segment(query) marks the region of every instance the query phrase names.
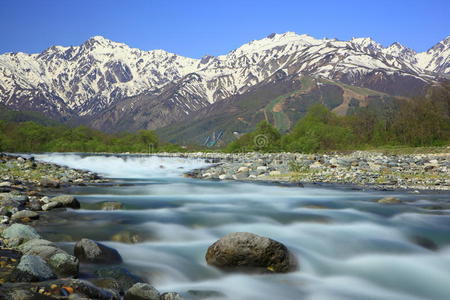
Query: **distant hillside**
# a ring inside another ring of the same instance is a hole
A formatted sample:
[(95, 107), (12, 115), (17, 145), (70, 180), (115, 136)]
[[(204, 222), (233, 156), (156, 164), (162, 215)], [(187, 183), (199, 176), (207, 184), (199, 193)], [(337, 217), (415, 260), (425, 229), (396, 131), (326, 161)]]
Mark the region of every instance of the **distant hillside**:
[(61, 124), (60, 122), (52, 119), (40, 113), (32, 111), (21, 111), (8, 109), (4, 105), (0, 105), (0, 120), (11, 122), (20, 122), (33, 121), (39, 124), (49, 126), (53, 126)]
[(363, 107), (370, 107), (387, 109), (394, 105), (395, 101), (401, 101), (407, 99), (403, 97), (394, 97), (384, 93), (365, 88), (356, 87), (326, 79), (317, 79), (307, 76), (289, 76), (280, 71), (265, 81), (255, 86), (246, 93), (226, 100), (215, 103), (197, 112), (188, 120), (156, 130), (158, 134), (163, 140), (181, 144), (195, 143), (200, 144), (204, 143), (205, 139), (215, 133), (224, 132), (223, 144), (233, 140), (238, 136), (253, 130), (260, 121), (265, 120), (272, 124), (283, 133), (291, 129), (296, 122), (305, 115), (309, 107), (314, 104), (320, 103), (339, 115), (345, 115)]

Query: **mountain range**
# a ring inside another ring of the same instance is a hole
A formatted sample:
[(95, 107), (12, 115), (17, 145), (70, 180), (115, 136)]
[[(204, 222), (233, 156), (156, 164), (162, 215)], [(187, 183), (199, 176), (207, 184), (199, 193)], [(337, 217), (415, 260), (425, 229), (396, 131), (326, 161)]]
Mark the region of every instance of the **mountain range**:
[(385, 47), (370, 38), (354, 38), (348, 41), (333, 39), (317, 39), (310, 36), (288, 32), (283, 34), (271, 34), (265, 38), (247, 43), (225, 55), (217, 56), (205, 56), (200, 59), (189, 58), (161, 50), (143, 51), (96, 35), (79, 46), (64, 47), (53, 46), (38, 54), (8, 53), (0, 55), (0, 103), (9, 109), (36, 111), (57, 120), (81, 123), (109, 132), (130, 131), (141, 129), (157, 129), (175, 141), (186, 139), (199, 142), (213, 130), (225, 130), (227, 138), (231, 138), (234, 131), (245, 132), (255, 125), (258, 120), (265, 119), (272, 121), (280, 129), (287, 130), (304, 112), (311, 103), (322, 102), (338, 114), (347, 114), (352, 108), (373, 105), (385, 105), (393, 98), (408, 98), (426, 95), (429, 89), (448, 81), (450, 74), (450, 35), (425, 52), (418, 53), (398, 43)]

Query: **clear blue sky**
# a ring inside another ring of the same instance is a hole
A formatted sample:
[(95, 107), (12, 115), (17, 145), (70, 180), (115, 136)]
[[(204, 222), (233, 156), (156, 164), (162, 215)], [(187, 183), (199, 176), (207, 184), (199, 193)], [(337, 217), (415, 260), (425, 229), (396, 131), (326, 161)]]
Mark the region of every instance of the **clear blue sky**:
[(148, 1), (58, 0), (0, 0), (0, 53), (20, 51), (30, 53), (39, 52), (53, 45), (79, 45), (91, 36), (98, 35), (145, 50), (162, 49), (186, 56), (200, 57), (206, 54), (217, 55), (224, 54), (248, 41), (262, 38), (274, 32), (279, 33), (290, 31), (305, 33), (317, 38), (327, 37), (345, 40), (355, 37), (365, 37), (370, 36), (385, 46), (397, 41), (417, 51), (424, 51), (450, 34), (450, 0), (412, 0), (408, 1), (394, 0), (347, 0), (270, 1), (262, 0), (247, 1), (221, 0)]

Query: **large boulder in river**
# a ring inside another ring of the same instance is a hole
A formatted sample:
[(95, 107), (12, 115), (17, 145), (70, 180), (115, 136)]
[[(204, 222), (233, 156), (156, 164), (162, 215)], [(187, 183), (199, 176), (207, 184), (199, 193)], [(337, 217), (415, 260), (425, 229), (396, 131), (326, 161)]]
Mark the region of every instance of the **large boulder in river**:
[(84, 238), (77, 242), (74, 249), (74, 255), (82, 262), (102, 264), (117, 264), (122, 262), (122, 259), (118, 251), (114, 249), (102, 244), (92, 240)]
[(59, 206), (61, 207), (68, 207), (76, 209), (80, 208), (80, 204), (78, 200), (73, 196), (67, 195), (64, 195), (60, 196), (54, 197), (48, 200), (51, 202), (55, 202), (61, 205)]
[(294, 257), (285, 246), (281, 243), (266, 237), (262, 237), (255, 234), (244, 232), (231, 233), (220, 239), (208, 248), (206, 255), (206, 260), (208, 264), (227, 271), (266, 272), (284, 273), (294, 270), (297, 264)]
[(117, 250), (104, 245), (95, 241), (87, 239), (82, 239), (75, 244), (74, 252), (75, 256), (80, 262), (84, 262), (98, 264), (118, 264), (122, 262), (122, 258)]

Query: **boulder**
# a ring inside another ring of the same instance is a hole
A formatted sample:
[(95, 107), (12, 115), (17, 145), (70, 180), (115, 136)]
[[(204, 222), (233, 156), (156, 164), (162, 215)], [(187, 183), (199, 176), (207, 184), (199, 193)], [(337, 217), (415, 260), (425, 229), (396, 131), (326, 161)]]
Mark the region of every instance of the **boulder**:
[(60, 183), (56, 180), (46, 177), (42, 178), (39, 183), (40, 185), (40, 186), (48, 188), (58, 188), (60, 187)]
[(297, 264), (295, 258), (283, 244), (269, 238), (259, 236), (255, 234), (244, 232), (231, 233), (220, 239), (208, 248), (205, 259), (208, 264), (227, 271), (262, 272), (268, 272), (283, 273), (291, 271), (295, 269)]
[(32, 250), (37, 247), (42, 246), (54, 246), (52, 247), (56, 246), (50, 241), (38, 238), (39, 239), (32, 239), (24, 243), (17, 248), (24, 253), (26, 253)]
[(126, 291), (124, 298), (124, 300), (160, 300), (160, 294), (155, 288), (148, 284), (144, 283), (136, 283), (130, 288)]
[(73, 196), (67, 195), (64, 195), (60, 196), (54, 197), (48, 200), (51, 202), (55, 202), (59, 203), (62, 207), (68, 207), (76, 209), (80, 208), (80, 204), (78, 200)]
[(38, 256), (44, 259), (45, 260), (47, 260), (54, 255), (58, 253), (64, 253), (64, 251), (56, 247), (47, 245), (39, 245), (41, 246), (36, 246), (32, 248), (25, 252), (24, 251), (25, 254)]
[(111, 278), (117, 281), (122, 292), (125, 292), (135, 284), (138, 283), (144, 283), (145, 281), (137, 276), (133, 274), (125, 268), (116, 266), (112, 267), (106, 267), (95, 270), (95, 275), (101, 278)]
[(33, 239), (38, 239), (41, 237), (40, 236), (33, 227), (26, 225), (16, 223), (12, 225), (3, 231), (2, 235), (3, 237), (4, 238), (8, 240), (8, 245), (13, 246), (17, 246), (23, 243)]
[(61, 204), (57, 202), (50, 202), (48, 203), (47, 203), (43, 205), (42, 206), (42, 210), (45, 211), (52, 210), (50, 209), (61, 207)]
[(41, 257), (32, 255), (22, 255), (21, 259), (19, 264), (14, 272), (14, 277), (15, 281), (26, 282), (43, 281), (55, 278), (55, 275), (47, 264)]
[(23, 211), (19, 211), (13, 214), (11, 217), (12, 220), (19, 220), (24, 218), (28, 218), (32, 220), (38, 219), (39, 218), (39, 214), (33, 211), (25, 210), (21, 210)]
[(82, 262), (102, 264), (117, 264), (122, 262), (122, 259), (118, 251), (114, 249), (102, 244), (92, 240), (84, 238), (77, 242), (74, 249), (74, 253), (77, 258)]
[(64, 252), (59, 252), (50, 257), (48, 261), (49, 265), (56, 274), (62, 277), (73, 276), (78, 276), (79, 268), (79, 260), (75, 257)]
[(123, 294), (123, 290), (120, 285), (118, 281), (112, 278), (92, 278), (88, 280), (97, 287), (104, 289), (111, 292), (118, 296), (118, 298), (120, 298), (120, 294)]

